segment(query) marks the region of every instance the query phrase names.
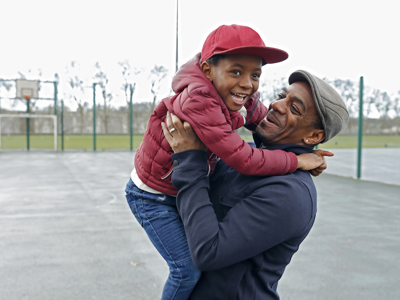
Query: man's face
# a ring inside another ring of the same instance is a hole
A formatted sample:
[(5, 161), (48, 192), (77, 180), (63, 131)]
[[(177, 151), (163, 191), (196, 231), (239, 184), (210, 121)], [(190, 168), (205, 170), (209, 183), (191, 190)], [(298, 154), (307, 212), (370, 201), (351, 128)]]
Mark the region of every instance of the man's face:
[(318, 114), (313, 100), (311, 88), (308, 83), (302, 82), (296, 82), (285, 88), (283, 88), (275, 100), (270, 104), (268, 113), (265, 118), (261, 121), (256, 130), (264, 145), (289, 144), (304, 144), (305, 139), (314, 131), (313, 124), (318, 119)]
[(259, 57), (251, 55), (238, 55), (229, 55), (219, 60), (217, 66), (210, 66), (210, 73), (208, 77), (215, 87), (217, 91), (230, 111), (239, 111), (243, 106), (258, 89), (259, 85), (259, 81), (262, 71), (261, 72), (262, 64), (262, 59)]

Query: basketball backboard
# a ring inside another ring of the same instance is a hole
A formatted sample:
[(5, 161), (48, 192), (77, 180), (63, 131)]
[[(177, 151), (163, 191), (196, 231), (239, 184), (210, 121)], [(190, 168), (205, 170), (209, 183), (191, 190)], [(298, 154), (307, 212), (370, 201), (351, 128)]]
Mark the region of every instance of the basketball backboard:
[(33, 80), (17, 79), (16, 82), (16, 98), (24, 98), (28, 100), (33, 98), (36, 99), (38, 98), (39, 85), (39, 81), (37, 80)]

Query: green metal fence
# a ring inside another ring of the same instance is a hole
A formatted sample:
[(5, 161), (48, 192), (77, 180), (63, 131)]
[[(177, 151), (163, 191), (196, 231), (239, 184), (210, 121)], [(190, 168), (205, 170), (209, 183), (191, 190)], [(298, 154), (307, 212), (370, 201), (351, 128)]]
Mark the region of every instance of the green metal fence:
[[(63, 99), (59, 100), (57, 82), (43, 81), (42, 84), (53, 84), (53, 97), (39, 98), (35, 100), (50, 100), (47, 108), (40, 110), (32, 111), (29, 100), (25, 102), (26, 107), (25, 111), (15, 112), (6, 111), (1, 105), (5, 101), (9, 101), (15, 98), (0, 97), (0, 114), (13, 113), (24, 113), (29, 115), (46, 113), (57, 116), (57, 143), (59, 151), (68, 150), (79, 150), (100, 151), (113, 149), (134, 151), (140, 144), (153, 106), (149, 103), (133, 103), (134, 86), (129, 85), (128, 101), (126, 107), (108, 108), (98, 102), (98, 83), (94, 83), (88, 88), (91, 92), (91, 98), (89, 95), (81, 114), (65, 106)], [(362, 149), (370, 147), (400, 147), (400, 135), (365, 134), (365, 126), (374, 121), (363, 117), (363, 96), (364, 86), (363, 77), (360, 77), (359, 83), (358, 108), (358, 119), (351, 119), (349, 129), (320, 147), (332, 149), (337, 148), (357, 148), (357, 178), (361, 178)], [(24, 125), (20, 122), (15, 122), (10, 133), (3, 129), (1, 136), (1, 150), (26, 149), (51, 149), (53, 144), (51, 134), (45, 133), (38, 129), (34, 130), (30, 127), (36, 120), (27, 117)], [(246, 140), (251, 141), (251, 136), (248, 131), (241, 129), (237, 132)], [(111, 126), (107, 129), (105, 123), (106, 119)], [(7, 122), (0, 119), (4, 127)]]

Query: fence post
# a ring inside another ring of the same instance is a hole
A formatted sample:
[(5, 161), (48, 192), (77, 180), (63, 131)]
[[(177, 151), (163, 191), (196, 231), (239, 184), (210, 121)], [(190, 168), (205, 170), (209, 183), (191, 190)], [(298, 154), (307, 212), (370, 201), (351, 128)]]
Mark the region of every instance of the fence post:
[(61, 148), (63, 152), (64, 150), (64, 102), (65, 101), (61, 100)]
[(30, 120), (29, 116), (30, 110), (30, 99), (26, 99), (27, 103), (27, 113), (28, 115), (26, 123), (27, 139), (27, 150), (30, 150)]
[(96, 98), (96, 83), (93, 83), (93, 150), (96, 151)]
[(358, 131), (358, 142), (357, 163), (357, 178), (360, 179), (361, 177), (361, 162), (362, 146), (363, 126), (363, 76), (360, 77), (359, 90), (359, 110)]
[(57, 82), (55, 81), (53, 82), (54, 86), (54, 115), (57, 115), (57, 101), (58, 93)]
[[(57, 118), (57, 113), (58, 91), (57, 82), (55, 81), (53, 82), (54, 88), (54, 114)], [(56, 137), (55, 144), (56, 142), (55, 149), (59, 148), (58, 147), (58, 127), (56, 130)], [(56, 121), (57, 127), (58, 125), (58, 121)]]
[(133, 149), (133, 106), (132, 102), (133, 92), (133, 87), (131, 83), (130, 85), (130, 107), (129, 105), (130, 115), (130, 148), (131, 152)]

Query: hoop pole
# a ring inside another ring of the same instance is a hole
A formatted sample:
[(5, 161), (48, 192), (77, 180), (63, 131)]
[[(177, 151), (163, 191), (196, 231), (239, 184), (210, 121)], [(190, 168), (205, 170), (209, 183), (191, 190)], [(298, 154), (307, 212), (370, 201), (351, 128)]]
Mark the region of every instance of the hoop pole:
[(175, 72), (179, 71), (178, 70), (178, 44), (179, 46), (178, 37), (178, 22), (179, 0), (177, 0), (176, 3), (176, 49), (175, 68)]
[(29, 99), (25, 100), (27, 101), (27, 113), (28, 115), (26, 119), (26, 123), (27, 139), (27, 150), (30, 150), (30, 117), (29, 119), (30, 110)]
[(359, 110), (358, 131), (358, 137), (357, 166), (357, 178), (360, 179), (361, 175), (361, 162), (362, 146), (363, 126), (363, 76), (360, 77), (359, 88)]
[(96, 90), (95, 92), (96, 87), (96, 83), (93, 83), (93, 150), (96, 151), (96, 98)]
[(54, 115), (57, 115), (57, 103), (58, 91), (57, 82), (55, 81), (53, 82), (54, 86)]
[(130, 149), (132, 152), (133, 148), (133, 106), (132, 102), (133, 92), (133, 87), (131, 83), (130, 85), (130, 103), (129, 107), (130, 113)]
[(58, 140), (57, 136), (58, 136), (57, 111), (58, 90), (57, 83), (56, 81), (53, 82), (54, 86), (54, 114), (55, 118), (54, 123), (54, 151), (57, 151), (58, 145)]
[(65, 101), (61, 100), (61, 150), (64, 151), (64, 102)]
[(55, 115), (53, 116), (54, 130), (54, 134), (53, 132), (54, 138), (54, 151), (57, 151), (58, 146), (57, 133), (58, 131), (57, 127), (58, 129), (57, 122), (57, 116)]
[[(54, 114), (57, 119), (57, 105), (58, 91), (57, 82), (55, 81), (53, 82), (54, 88)], [(57, 151), (58, 143), (58, 137), (57, 139), (58, 133), (58, 126), (56, 119), (54, 121), (54, 151)]]

